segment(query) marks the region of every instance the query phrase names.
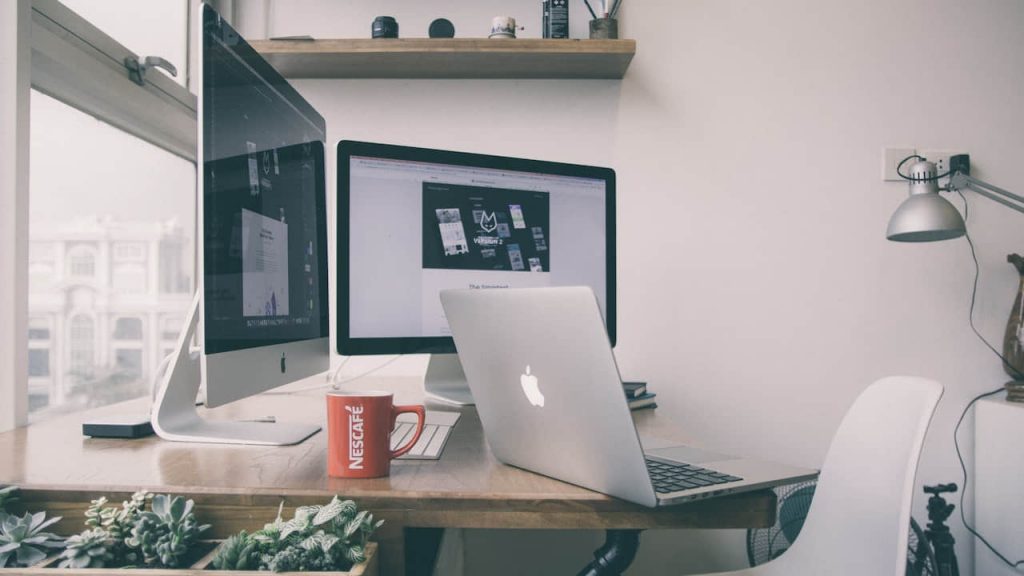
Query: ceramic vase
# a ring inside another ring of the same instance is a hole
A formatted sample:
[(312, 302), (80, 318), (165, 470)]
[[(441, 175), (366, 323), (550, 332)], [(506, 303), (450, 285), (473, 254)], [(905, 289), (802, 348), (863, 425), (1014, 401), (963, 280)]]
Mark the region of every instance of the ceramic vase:
[(1014, 380), (1020, 382), (1024, 379), (1021, 375), (1024, 374), (1024, 258), (1017, 254), (1012, 254), (1007, 257), (1008, 262), (1014, 265), (1020, 275), (1019, 288), (1007, 324), (1003, 343), (1004, 369)]

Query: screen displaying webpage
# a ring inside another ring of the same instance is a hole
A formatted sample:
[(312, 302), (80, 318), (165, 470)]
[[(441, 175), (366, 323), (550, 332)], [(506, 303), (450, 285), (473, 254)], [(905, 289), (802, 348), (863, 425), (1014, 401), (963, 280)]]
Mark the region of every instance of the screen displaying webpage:
[(399, 160), (353, 156), (350, 161), (350, 275), (349, 288), (350, 334), (351, 338), (435, 337), (451, 335), (440, 301), (440, 291), (447, 289), (489, 289), (587, 285), (594, 290), (603, 312), (605, 308), (606, 274), (606, 199), (605, 180)]
[(204, 24), (202, 164), (204, 352), (212, 354), (327, 336), (326, 213), (324, 190), (323, 120), (306, 102), (219, 19)]

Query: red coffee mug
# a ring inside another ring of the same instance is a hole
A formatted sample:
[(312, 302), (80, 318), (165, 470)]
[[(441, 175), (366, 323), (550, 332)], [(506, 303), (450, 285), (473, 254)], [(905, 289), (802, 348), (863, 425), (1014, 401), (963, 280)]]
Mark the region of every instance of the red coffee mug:
[[(394, 406), (392, 393), (380, 391), (364, 392), (332, 392), (327, 395), (328, 449), (328, 472), (330, 476), (349, 478), (371, 478), (389, 475), (391, 460), (409, 451), (420, 438), (425, 423), (425, 409), (423, 405)], [(417, 427), (411, 441), (394, 451), (390, 450), (390, 439), (398, 414), (412, 412), (418, 415)]]

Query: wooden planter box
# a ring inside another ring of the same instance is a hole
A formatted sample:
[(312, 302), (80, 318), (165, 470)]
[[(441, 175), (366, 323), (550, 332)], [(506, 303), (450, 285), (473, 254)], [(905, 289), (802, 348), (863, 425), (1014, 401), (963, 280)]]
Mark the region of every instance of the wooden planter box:
[(377, 555), (378, 547), (376, 541), (367, 544), (367, 560), (344, 572), (318, 572), (308, 573), (290, 572), (222, 571), (207, 569), (214, 557), (222, 541), (209, 541), (210, 550), (189, 568), (171, 569), (132, 569), (112, 568), (90, 569), (59, 569), (59, 556), (55, 555), (47, 558), (35, 566), (27, 568), (0, 568), (0, 575), (18, 574), (60, 576), (107, 576), (111, 575), (124, 576), (211, 576), (215, 575), (232, 576), (265, 576), (269, 575), (294, 576), (317, 574), (325, 576), (378, 576), (379, 572)]

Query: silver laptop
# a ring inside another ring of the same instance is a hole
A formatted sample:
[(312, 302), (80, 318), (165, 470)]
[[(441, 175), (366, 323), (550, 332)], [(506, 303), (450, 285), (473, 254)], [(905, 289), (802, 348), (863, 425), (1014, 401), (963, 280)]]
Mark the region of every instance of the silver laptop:
[(646, 506), (660, 506), (814, 478), (818, 471), (728, 455), (662, 441), (651, 441), (645, 450), (634, 425), (599, 307), (593, 292), (587, 287), (560, 288), (451, 290), (441, 292), (441, 299), (492, 453), (505, 463)]

